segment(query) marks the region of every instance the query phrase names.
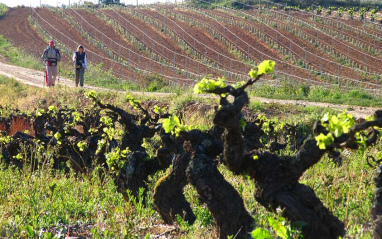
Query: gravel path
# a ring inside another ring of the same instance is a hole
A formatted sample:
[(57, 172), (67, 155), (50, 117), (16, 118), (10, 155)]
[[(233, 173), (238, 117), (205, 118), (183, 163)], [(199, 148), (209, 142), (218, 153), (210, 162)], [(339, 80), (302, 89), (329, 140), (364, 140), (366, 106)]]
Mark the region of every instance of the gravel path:
[[(4, 75), (8, 77), (16, 79), (18, 81), (31, 86), (37, 87), (44, 88), (44, 72), (36, 70), (21, 67), (7, 64), (0, 61), (0, 75)], [(375, 110), (380, 109), (378, 108), (343, 105), (339, 105), (327, 103), (312, 102), (299, 100), (280, 100), (261, 98), (256, 97), (251, 100), (258, 100), (264, 103), (273, 103), (288, 104), (304, 106), (313, 106), (330, 108), (340, 110), (347, 109), (348, 112), (352, 114), (357, 118), (367, 116), (373, 114)], [(64, 85), (70, 87), (74, 87), (74, 83), (73, 80), (68, 79), (60, 77), (59, 83), (57, 84)], [(155, 95), (159, 97), (166, 96), (171, 93), (165, 93), (139, 92), (139, 94)], [(101, 90), (109, 90), (104, 88), (85, 85), (84, 89)]]

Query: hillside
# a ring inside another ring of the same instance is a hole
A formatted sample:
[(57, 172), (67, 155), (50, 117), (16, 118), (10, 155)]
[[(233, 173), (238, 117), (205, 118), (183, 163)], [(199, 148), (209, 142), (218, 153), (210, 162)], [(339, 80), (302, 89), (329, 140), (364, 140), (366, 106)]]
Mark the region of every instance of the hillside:
[[(97, 8), (82, 7), (64, 8), (11, 8), (0, 20), (0, 212), (0, 236), (6, 238), (254, 238), (382, 238), (382, 232), (382, 131), (382, 99), (380, 95), (382, 36), (377, 25), (368, 18), (362, 20), (343, 14), (304, 10), (276, 5), (264, 1), (260, 7), (236, 4), (235, 9), (212, 5), (202, 9), (184, 5), (157, 5)], [(59, 78), (55, 87), (45, 87), (40, 56), (49, 39), (54, 39), (63, 56)], [(71, 55), (80, 43), (85, 46), (89, 63), (84, 88), (74, 88)], [(245, 80), (244, 84), (229, 85), (219, 79), (215, 82), (212, 78), (224, 76), (230, 83)], [(274, 97), (283, 100), (264, 99)]]
[(333, 13), (312, 14), (303, 10), (284, 8), (266, 3), (259, 11), (258, 7), (246, 6), (246, 11), (214, 6), (209, 9), (194, 8), (186, 5), (149, 5), (140, 7), (84, 8), (11, 8), (0, 21), (0, 33), (12, 41), (15, 46), (27, 50), (38, 58), (49, 39), (54, 39), (57, 45), (64, 53), (64, 62), (70, 62), (70, 56), (79, 44), (83, 45), (88, 53), (88, 59), (93, 66), (100, 65), (103, 70), (112, 72), (117, 77), (128, 80), (141, 80), (154, 75), (167, 81), (187, 85), (207, 75), (214, 77), (224, 76), (230, 81), (244, 80), (248, 78), (247, 72), (264, 59), (276, 60), (276, 72), (270, 77), (277, 82), (289, 80), (332, 87), (339, 84), (342, 88), (359, 87), (374, 92), (379, 91), (379, 76), (382, 72), (382, 35), (378, 29), (377, 23), (355, 19), (348, 19), (345, 15), (340, 18)]

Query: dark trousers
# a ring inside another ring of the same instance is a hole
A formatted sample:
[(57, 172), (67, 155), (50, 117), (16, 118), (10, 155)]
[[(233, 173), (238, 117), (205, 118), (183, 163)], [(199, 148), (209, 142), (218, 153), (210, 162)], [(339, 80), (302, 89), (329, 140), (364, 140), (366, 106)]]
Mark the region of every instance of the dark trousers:
[(79, 83), (82, 88), (84, 84), (84, 78), (85, 68), (81, 66), (80, 68), (76, 68), (75, 73), (75, 85), (77, 88)]

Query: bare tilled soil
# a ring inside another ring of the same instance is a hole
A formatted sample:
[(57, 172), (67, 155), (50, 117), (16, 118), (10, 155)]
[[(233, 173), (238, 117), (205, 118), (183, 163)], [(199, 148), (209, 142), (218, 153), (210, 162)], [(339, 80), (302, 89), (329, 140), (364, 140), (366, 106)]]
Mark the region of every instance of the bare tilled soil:
[(349, 15), (345, 14), (344, 13), (342, 17), (338, 17), (337, 15), (338, 14), (333, 12), (331, 15), (326, 15), (324, 16), (333, 20), (333, 21), (337, 21), (353, 27), (357, 28), (360, 35), (364, 35), (364, 33), (369, 33), (377, 36), (381, 38), (382, 38), (382, 34), (380, 21), (376, 21), (373, 23), (369, 22), (370, 18), (371, 17), (367, 16), (368, 20), (365, 25), (365, 21), (363, 21), (358, 17), (354, 17), (352, 20)]
[[(336, 59), (332, 57), (329, 53), (325, 54), (311, 43), (306, 41), (299, 36), (290, 32), (277, 28), (277, 30), (280, 34), (278, 34), (277, 38), (280, 43), (284, 46), (290, 46), (293, 52), (297, 52), (296, 53), (303, 62), (306, 57), (306, 60), (309, 64), (314, 66), (316, 70), (327, 72), (335, 76), (339, 75), (340, 76), (354, 79), (358, 78), (356, 72), (351, 69), (341, 66), (340, 66), (338, 70)], [(274, 39), (276, 39), (276, 31), (269, 27), (265, 26), (264, 31)], [(259, 29), (263, 29), (262, 28), (261, 24), (257, 24), (252, 22), (251, 24), (255, 26)], [(319, 38), (320, 42), (324, 39)], [(279, 36), (281, 34), (284, 36)]]
[[(336, 76), (339, 75), (343, 77), (347, 77), (355, 79), (358, 77), (356, 72), (348, 68), (340, 66), (338, 70), (337, 64), (332, 63), (337, 61), (330, 54), (326, 54), (322, 53), (319, 49), (315, 48), (311, 43), (307, 42), (298, 36), (287, 31), (277, 28), (276, 29), (280, 34), (276, 33), (275, 29), (263, 25), (259, 23), (248, 21), (244, 19), (231, 16), (226, 13), (229, 17), (232, 17), (237, 20), (244, 21), (258, 29), (263, 29), (266, 34), (270, 36), (274, 39), (277, 39), (279, 43), (288, 49), (290, 49), (297, 54), (299, 58), (304, 62), (305, 58), (309, 65), (313, 65), (315, 69), (320, 71), (322, 70)], [(258, 17), (252, 13), (248, 13), (256, 18)]]
[[(364, 29), (369, 33), (375, 35), (372, 28), (370, 29), (370, 33), (368, 28), (363, 29), (363, 25), (356, 26), (352, 26), (349, 21), (356, 22), (362, 24), (364, 24), (357, 20), (347, 20), (346, 25), (342, 26), (344, 22), (337, 19), (332, 19), (332, 17), (324, 16), (320, 17), (319, 15), (317, 18), (322, 20), (320, 21), (313, 21), (312, 15), (303, 14), (293, 11), (292, 11), (290, 15), (291, 16), (313, 25), (321, 29), (330, 29), (334, 32), (345, 35), (357, 40), (362, 43), (367, 44), (378, 49), (382, 49), (382, 42), (378, 41), (378, 39), (374, 40), (371, 36), (368, 37), (363, 34)], [(363, 52), (368, 53), (364, 49), (353, 44), (351, 44), (352, 47), (357, 49)], [(347, 42), (337, 38), (337, 40), (340, 40), (346, 44), (350, 44)], [(353, 27), (350, 30), (349, 25)], [(325, 24), (321, 22), (321, 21), (325, 21)], [(284, 13), (287, 14), (289, 13)]]
[[(348, 57), (352, 60), (356, 62), (361, 66), (365, 66), (371, 69), (372, 71), (381, 72), (382, 61), (379, 57), (374, 57), (364, 52), (360, 49), (354, 49), (355, 47), (349, 43), (345, 41), (340, 40), (338, 41), (333, 39), (333, 37), (311, 28), (307, 27), (301, 27), (302, 30), (313, 37), (317, 38), (321, 44), (325, 44), (332, 47), (337, 52), (339, 52)], [(372, 41), (366, 41), (371, 47), (373, 44), (373, 40), (369, 39)], [(310, 21), (312, 20), (306, 19), (301, 19), (304, 21)], [(334, 30), (341, 31), (341, 28), (333, 29)], [(288, 24), (295, 23), (293, 20), (292, 22), (288, 22)], [(312, 21), (311, 24), (315, 24)], [(368, 64), (372, 62), (372, 65)], [(286, 24), (286, 22), (283, 23)]]
[(10, 39), (15, 46), (21, 48), (37, 57), (41, 56), (44, 50), (49, 44), (35, 32), (29, 24), (28, 19), (29, 14), (30, 16), (30, 8), (10, 8), (3, 18), (0, 21), (0, 34), (5, 36), (5, 38)]
[[(88, 12), (84, 10), (76, 9), (78, 10), (71, 9), (64, 11), (74, 18), (78, 22), (82, 24), (83, 28), (88, 30), (89, 34), (90, 34), (105, 45), (110, 49), (125, 60), (132, 63), (142, 69), (144, 69), (163, 75), (170, 76), (168, 77), (184, 78), (184, 77), (165, 67), (161, 65), (157, 62), (153, 60), (148, 59), (144, 52), (139, 50), (136, 46), (131, 43), (127, 41), (119, 34), (114, 30), (112, 26), (107, 24), (103, 20), (99, 18), (94, 14)], [(101, 32), (96, 32), (95, 28), (100, 31)], [(81, 19), (80, 15), (81, 16), (85, 19)], [(100, 34), (103, 33), (104, 35)]]
[[(40, 19), (50, 19), (49, 23), (58, 31), (58, 38), (62, 38), (62, 44), (69, 48), (74, 52), (76, 51), (78, 45), (83, 45), (87, 53), (87, 60), (94, 65), (103, 64), (102, 68), (107, 71), (109, 70), (111, 66), (110, 61), (108, 65), (107, 63), (110, 57), (103, 53), (100, 49), (96, 47), (90, 42), (81, 36), (81, 32), (77, 30), (74, 26), (72, 26), (63, 18), (57, 14), (46, 8), (40, 8), (36, 10), (39, 15), (34, 17), (40, 22), (43, 21)], [(121, 74), (121, 67), (119, 64), (115, 64), (112, 68), (113, 72)], [(132, 78), (134, 74), (126, 68), (125, 67), (123, 73), (125, 77)], [(60, 33), (64, 33), (64, 37), (60, 37)]]
[(245, 71), (245, 65), (237, 60), (237, 59), (234, 55), (230, 53), (226, 46), (223, 45), (216, 40), (211, 37), (203, 30), (195, 26), (191, 26), (187, 23), (181, 21), (177, 19), (170, 17), (165, 17), (160, 13), (154, 10), (141, 9), (137, 11), (147, 15), (163, 23), (165, 18), (165, 25), (171, 29), (175, 32), (180, 36), (184, 36), (184, 40), (201, 54), (205, 57), (210, 59), (215, 62), (218, 62), (220, 67), (230, 71), (235, 72), (241, 74)]
[[(378, 108), (368, 107), (364, 107), (344, 105), (339, 105), (327, 103), (321, 103), (298, 100), (280, 100), (261, 98), (252, 98), (251, 101), (256, 100), (268, 104), (275, 104), (273, 103), (281, 104), (307, 106), (315, 106), (336, 109), (340, 111), (347, 108), (347, 111), (353, 115), (358, 118), (368, 116), (373, 114)], [(15, 66), (0, 62), (0, 75), (5, 75), (5, 76), (13, 78), (22, 83), (36, 87), (40, 87), (48, 90), (52, 89), (44, 87), (43, 82), (43, 72), (26, 68)], [(60, 78), (59, 85), (74, 87), (73, 80), (62, 78)], [(154, 95), (157, 97), (161, 97), (168, 96), (170, 93), (155, 93), (135, 92), (141, 95), (146, 95), (150, 96)], [(88, 86), (85, 80), (85, 84), (84, 88), (88, 89), (97, 90), (110, 90), (104, 88)], [(280, 113), (283, 114), (289, 113), (284, 111), (282, 112), (274, 110), (270, 110), (269, 115), (273, 115), (275, 116)], [(202, 106), (205, 111), (209, 109), (207, 106)], [(121, 95), (125, 93), (124, 91), (120, 91)], [(202, 96), (200, 97), (211, 97), (209, 96)], [(112, 90), (114, 92), (120, 92)]]
[[(332, 62), (327, 60), (328, 59), (333, 60), (329, 54), (324, 54), (313, 46), (312, 44), (301, 39), (293, 34), (283, 30), (279, 28), (274, 29), (264, 24), (257, 22), (250, 21), (240, 17), (238, 17), (233, 14), (229, 14), (224, 11), (216, 10), (215, 13), (223, 17), (247, 23), (250, 26), (261, 31), (264, 31), (265, 34), (275, 40), (282, 46), (289, 51), (290, 50), (295, 53), (296, 57), (302, 61), (306, 60), (308, 63), (308, 65), (312, 65), (318, 71), (322, 70), (337, 75), (337, 67), (333, 66)], [(293, 68), (288, 68), (287, 72), (292, 75), (297, 75), (297, 77), (299, 73), (294, 66)], [(314, 78), (311, 74), (308, 78)], [(258, 17), (254, 15), (255, 19)], [(249, 15), (253, 15), (250, 12)], [(276, 29), (278, 32), (277, 34)]]
[[(105, 9), (101, 11), (111, 18), (118, 22), (123, 28), (135, 36), (142, 43), (153, 52), (157, 54), (168, 62), (175, 65), (179, 68), (197, 74), (198, 72), (198, 62), (191, 57), (187, 56), (187, 53), (182, 50), (180, 46), (171, 38), (167, 36), (152, 25), (132, 16), (132, 15), (124, 11), (117, 11)], [(199, 66), (199, 74), (210, 74), (211, 72), (210, 68), (200, 63)]]
[[(222, 24), (217, 21), (205, 16), (201, 14), (197, 14), (186, 10), (175, 10), (173, 11), (188, 17), (196, 19), (205, 22), (214, 27), (232, 43), (236, 45), (241, 52), (246, 55), (249, 55), (252, 60), (259, 62), (263, 61), (261, 60), (272, 58), (273, 60), (277, 60), (278, 66), (278, 70), (287, 73), (291, 73), (291, 66), (284, 63), (283, 56), (277, 53), (276, 49), (271, 49), (268, 47), (259, 39), (254, 35), (251, 34), (247, 31), (237, 26), (226, 24)], [(315, 77), (311, 75), (306, 71), (301, 70), (300, 68), (294, 67), (295, 69), (293, 71), (294, 75), (307, 79)], [(209, 11), (205, 10), (211, 14), (216, 14), (216, 11)], [(318, 78), (314, 80), (319, 81)], [(255, 49), (251, 48), (254, 47)]]

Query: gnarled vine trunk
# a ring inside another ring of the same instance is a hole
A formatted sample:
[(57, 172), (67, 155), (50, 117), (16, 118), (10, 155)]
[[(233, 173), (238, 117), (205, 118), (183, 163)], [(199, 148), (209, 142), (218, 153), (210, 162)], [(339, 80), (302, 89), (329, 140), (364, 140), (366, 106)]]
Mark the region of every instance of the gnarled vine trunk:
[(170, 174), (162, 178), (158, 181), (154, 190), (154, 203), (157, 210), (166, 224), (172, 224), (177, 221), (177, 217), (178, 215), (190, 224), (193, 224), (196, 219), (196, 217), (193, 212), (190, 205), (185, 198), (183, 191), (184, 186), (188, 184), (186, 176), (186, 168), (187, 168), (192, 157), (187, 153), (183, 153), (185, 154), (178, 155), (174, 158)]
[(196, 154), (193, 158), (187, 170), (187, 176), (191, 184), (194, 186), (198, 193), (199, 200), (206, 204), (213, 217), (216, 224), (218, 238), (224, 239), (229, 236), (233, 236), (236, 238), (247, 238), (249, 233), (253, 228), (254, 221), (251, 215), (246, 210), (242, 199), (239, 194), (224, 178), (218, 170), (212, 159), (202, 154)]

